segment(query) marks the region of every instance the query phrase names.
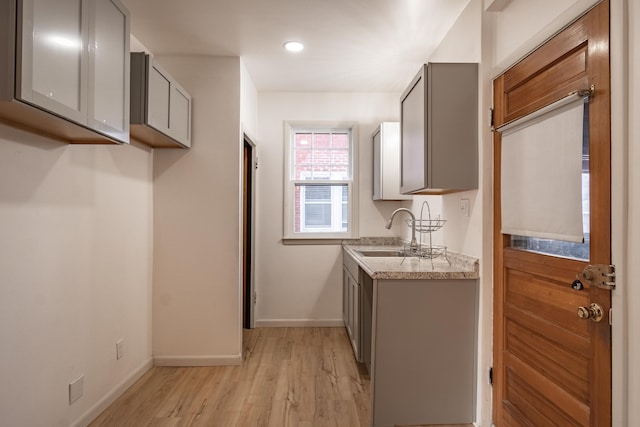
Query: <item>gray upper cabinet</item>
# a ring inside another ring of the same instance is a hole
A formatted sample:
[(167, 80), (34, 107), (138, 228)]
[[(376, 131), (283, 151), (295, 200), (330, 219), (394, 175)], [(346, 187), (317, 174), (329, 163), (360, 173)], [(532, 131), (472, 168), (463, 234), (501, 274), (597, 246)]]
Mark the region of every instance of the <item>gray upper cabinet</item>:
[(142, 52), (131, 53), (131, 135), (142, 142), (153, 147), (166, 148), (189, 148), (191, 144), (191, 95), (183, 88), (149, 55)]
[(129, 142), (129, 13), (118, 0), (62, 0), (54, 2), (46, 0), (0, 0), (0, 65), (4, 76), (0, 84), (0, 117), (28, 129), (70, 142)]
[(474, 63), (428, 63), (423, 66), (404, 92), (401, 98), (401, 171), (400, 186), (402, 194), (441, 194), (478, 188), (478, 65)]
[(373, 148), (373, 200), (409, 200), (413, 197), (409, 195), (404, 195), (400, 193), (400, 122), (383, 122), (374, 132), (372, 136)]

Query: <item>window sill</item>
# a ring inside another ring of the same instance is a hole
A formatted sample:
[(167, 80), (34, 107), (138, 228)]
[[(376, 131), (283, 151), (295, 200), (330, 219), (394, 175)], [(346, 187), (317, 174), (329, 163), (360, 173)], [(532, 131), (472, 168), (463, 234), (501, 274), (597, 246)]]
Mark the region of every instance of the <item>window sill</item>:
[(342, 238), (338, 237), (320, 238), (283, 238), (282, 241), (283, 245), (342, 245), (345, 240), (353, 240), (358, 238), (352, 237), (348, 237), (346, 236)]

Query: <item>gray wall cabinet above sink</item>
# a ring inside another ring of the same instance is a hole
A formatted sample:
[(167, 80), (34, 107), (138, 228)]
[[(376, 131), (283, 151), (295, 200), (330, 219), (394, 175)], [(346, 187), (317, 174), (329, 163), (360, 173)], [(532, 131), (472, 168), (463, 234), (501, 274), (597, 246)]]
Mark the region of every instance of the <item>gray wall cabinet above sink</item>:
[(478, 65), (474, 63), (428, 63), (423, 66), (411, 82), (401, 97), (401, 194), (441, 194), (478, 188)]
[(400, 126), (399, 122), (382, 122), (372, 135), (373, 149), (373, 200), (411, 200), (412, 196), (400, 194)]
[(129, 143), (129, 12), (118, 0), (68, 0), (60, 3), (47, 0), (0, 0), (0, 66), (2, 78), (0, 82), (0, 119), (28, 130), (68, 142), (79, 143)]
[(191, 95), (165, 70), (149, 55), (142, 52), (131, 53), (131, 135), (141, 142), (156, 148), (191, 148)]

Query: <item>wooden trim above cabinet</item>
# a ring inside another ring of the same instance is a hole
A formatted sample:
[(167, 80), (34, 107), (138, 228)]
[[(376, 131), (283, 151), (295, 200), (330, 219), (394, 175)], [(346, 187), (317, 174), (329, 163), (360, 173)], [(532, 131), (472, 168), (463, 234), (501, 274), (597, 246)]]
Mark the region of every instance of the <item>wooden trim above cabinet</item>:
[(123, 144), (121, 142), (69, 121), (63, 118), (49, 112), (30, 105), (17, 100), (0, 102), (0, 121), (10, 126), (34, 133), (66, 143), (79, 144)]
[(145, 124), (130, 124), (130, 133), (133, 138), (138, 141), (154, 148), (190, 148), (187, 147), (163, 133)]

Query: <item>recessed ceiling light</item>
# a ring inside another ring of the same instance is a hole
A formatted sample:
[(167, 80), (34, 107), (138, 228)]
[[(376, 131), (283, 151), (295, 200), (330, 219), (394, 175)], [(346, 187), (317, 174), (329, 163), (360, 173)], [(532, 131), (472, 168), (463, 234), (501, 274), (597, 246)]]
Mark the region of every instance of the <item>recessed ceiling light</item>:
[(300, 42), (296, 41), (286, 41), (283, 46), (286, 50), (292, 52), (299, 52), (303, 50), (304, 49), (304, 45)]

